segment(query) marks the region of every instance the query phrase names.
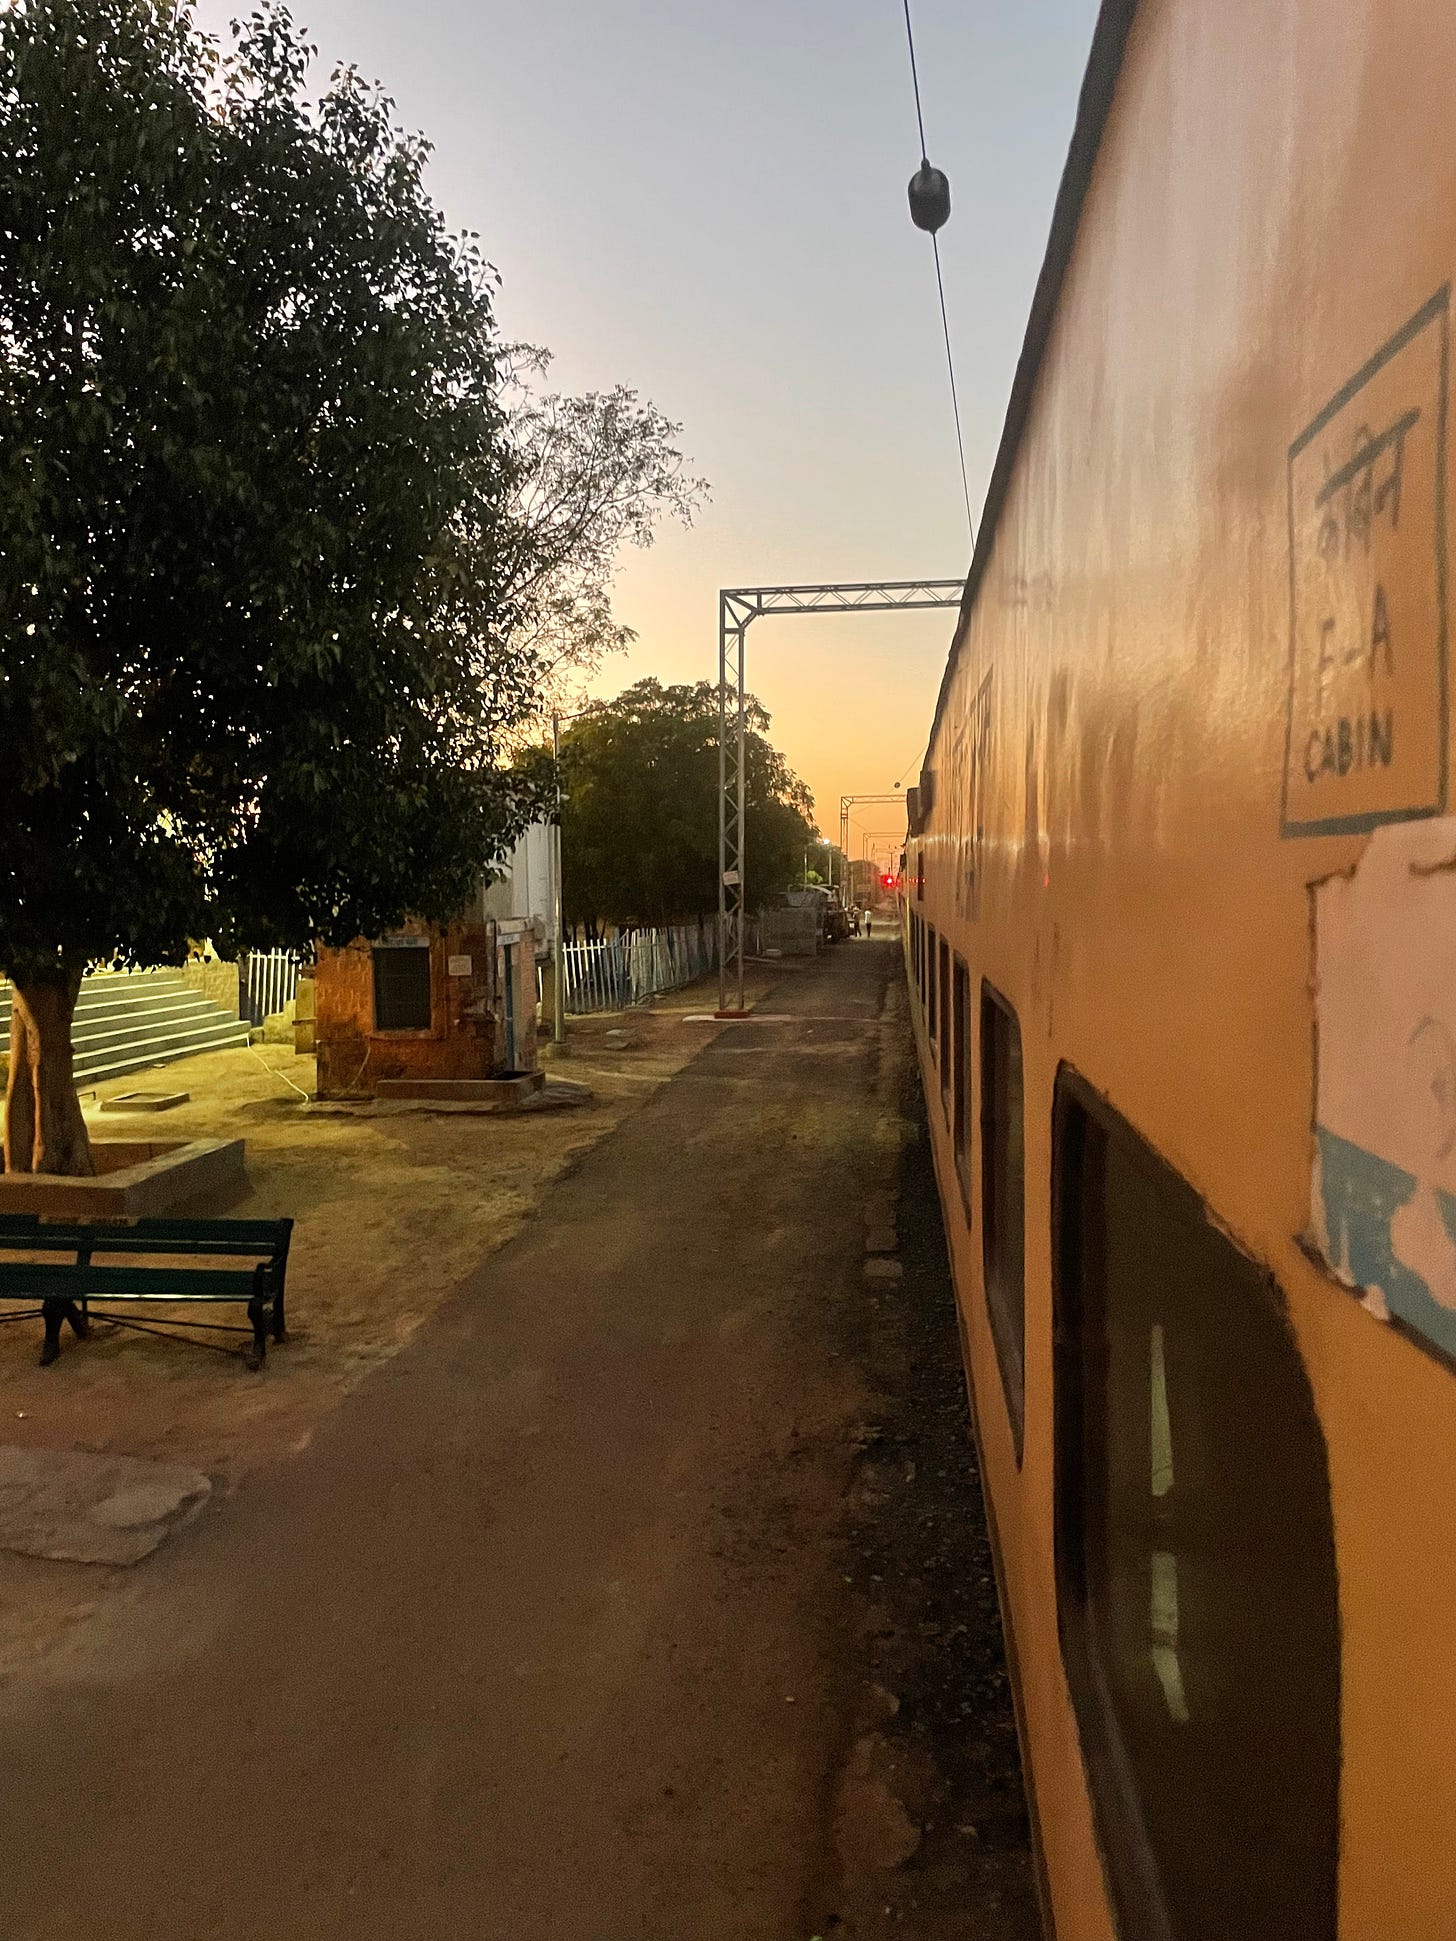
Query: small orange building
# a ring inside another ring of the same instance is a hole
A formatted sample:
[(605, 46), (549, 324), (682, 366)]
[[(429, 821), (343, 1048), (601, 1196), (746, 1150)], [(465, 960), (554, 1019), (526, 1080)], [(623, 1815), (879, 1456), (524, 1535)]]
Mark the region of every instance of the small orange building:
[(509, 1076), (536, 1070), (534, 936), (520, 925), (486, 921), (471, 917), (441, 928), (413, 920), (378, 941), (359, 940), (342, 950), (319, 949), (315, 977), (318, 1095), (322, 1098), (370, 1097), (403, 1081), (461, 1083)]

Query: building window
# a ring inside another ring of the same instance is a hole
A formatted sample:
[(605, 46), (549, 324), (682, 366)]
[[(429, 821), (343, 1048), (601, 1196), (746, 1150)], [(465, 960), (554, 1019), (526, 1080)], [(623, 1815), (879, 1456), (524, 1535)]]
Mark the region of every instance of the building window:
[(951, 956), (948, 944), (943, 938), (939, 943), (938, 962), (940, 1077), (942, 1096), (948, 1114), (950, 1109), (954, 1039), (952, 1024), (952, 995)]
[(1196, 1195), (1092, 1092), (1066, 1071), (1058, 1083), (1054, 1148), (1056, 1213), (1056, 1558), (1061, 1639), (1121, 1933), (1180, 1941), (1334, 1941), (1337, 1927), (1340, 1675), (1337, 1580), (1324, 1444), (1306, 1376), (1268, 1276), (1211, 1222)]
[(970, 981), (966, 966), (957, 958), (954, 965), (954, 1060), (952, 1106), (953, 1145), (956, 1168), (968, 1214), (971, 1202), (971, 1032)]
[(935, 1047), (938, 1036), (938, 1023), (936, 973), (937, 936), (933, 927), (927, 927), (926, 969), (926, 1027), (931, 1046)]
[(428, 1030), (431, 1026), (431, 951), (422, 939), (419, 945), (386, 945), (373, 947), (374, 1022), (376, 1031)]
[(1016, 1014), (1007, 1001), (988, 984), (983, 984), (981, 1010), (981, 1101), (983, 1274), (987, 1306), (1019, 1463), (1023, 1442), (1025, 1335), (1024, 1264), (1025, 1177), (1021, 1038)]

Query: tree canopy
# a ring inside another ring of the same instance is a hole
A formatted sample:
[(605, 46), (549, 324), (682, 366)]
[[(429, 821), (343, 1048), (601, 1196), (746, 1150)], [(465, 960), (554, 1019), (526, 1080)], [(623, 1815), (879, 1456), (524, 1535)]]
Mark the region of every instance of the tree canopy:
[(551, 354), (532, 346), (514, 345), (505, 354), (501, 392), (516, 471), (508, 531), (503, 547), (503, 581), (516, 618), (517, 641), (540, 657), (545, 684), (554, 701), (567, 706), (583, 677), (597, 670), (608, 655), (628, 649), (636, 634), (613, 613), (610, 591), (624, 547), (647, 548), (666, 518), (688, 527), (708, 492), (706, 481), (691, 474), (677, 445), (683, 428), (628, 386), (567, 396), (546, 387)]
[[(503, 547), (516, 477), (504, 428), (491, 273), (474, 239), (451, 236), (422, 184), (428, 144), (396, 127), (390, 102), (346, 68), (314, 103), (304, 93), (310, 50), (280, 8), (254, 13), (225, 54), (173, 0), (16, 0), (0, 12), (0, 448), (0, 967), (25, 991), (73, 988), (90, 963), (173, 963), (207, 935), (224, 948), (348, 941), (415, 914), (447, 916), (539, 805), (538, 768), (511, 769), (505, 755), (535, 703), (540, 660), (522, 632)], [(75, 1140), (36, 1129), (36, 1164)]]
[[(573, 924), (653, 925), (716, 911), (718, 866), (718, 697), (714, 684), (667, 685), (647, 678), (579, 716), (561, 741), (563, 894), (566, 917)], [(756, 896), (779, 892), (802, 880), (806, 850), (812, 852), (816, 834), (809, 792), (768, 739), (770, 718), (757, 701), (749, 698), (746, 770), (746, 841), (750, 887)]]

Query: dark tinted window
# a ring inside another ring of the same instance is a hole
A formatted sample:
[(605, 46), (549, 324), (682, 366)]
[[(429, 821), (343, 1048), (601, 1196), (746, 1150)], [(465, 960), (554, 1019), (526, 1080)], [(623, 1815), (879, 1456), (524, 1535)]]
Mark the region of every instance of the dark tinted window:
[(981, 1017), (982, 1232), (985, 1293), (1019, 1460), (1021, 1452), (1024, 1409), (1025, 1310), (1024, 1301), (1024, 1212), (1025, 1186), (1022, 1061), (1019, 1025), (1013, 1009), (989, 985), (982, 984)]
[(1193, 1192), (1076, 1080), (1064, 1074), (1057, 1100), (1057, 1564), (1063, 1645), (1122, 1933), (1133, 1941), (1334, 1941), (1336, 1922), (1339, 1749), (1339, 1655), (1337, 1585), (1323, 1441), (1306, 1378), (1267, 1275), (1210, 1222)]
[(948, 944), (943, 940), (939, 943), (938, 966), (939, 1033), (940, 1047), (940, 1076), (942, 1092), (948, 1107), (951, 1095), (954, 1040), (952, 1021), (952, 995), (951, 956)]
[(932, 1045), (936, 1044), (938, 1032), (938, 1013), (936, 967), (937, 936), (933, 928), (927, 927), (926, 972), (926, 1027)]
[(963, 1192), (969, 1210), (971, 1186), (970, 1168), (971, 1136), (971, 1040), (972, 1022), (969, 975), (966, 966), (957, 959), (954, 966), (954, 1063), (952, 1097), (952, 1124), (955, 1161)]
[(382, 946), (373, 949), (374, 997), (375, 1026), (377, 1030), (429, 1029), (431, 1022), (430, 950), (426, 947)]

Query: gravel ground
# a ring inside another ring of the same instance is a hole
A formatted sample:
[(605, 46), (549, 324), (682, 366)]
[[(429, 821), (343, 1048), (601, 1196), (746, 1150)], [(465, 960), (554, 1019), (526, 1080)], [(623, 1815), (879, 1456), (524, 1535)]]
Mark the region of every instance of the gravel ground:
[(1039, 1931), (1015, 1722), (936, 1186), (907, 1026), (888, 1035), (879, 1084), (896, 1099), (905, 1133), (891, 1190), (898, 1212), (899, 1281), (867, 1280), (862, 1300), (843, 1316), (842, 1342), (876, 1399), (865, 1423), (844, 1541), (845, 1570), (858, 1594), (864, 1686), (859, 1765), (885, 1776), (916, 1842), (903, 1863), (879, 1875), (852, 1857), (826, 1910), (823, 1932), (842, 1941), (913, 1936), (918, 1941), (1030, 1941)]

